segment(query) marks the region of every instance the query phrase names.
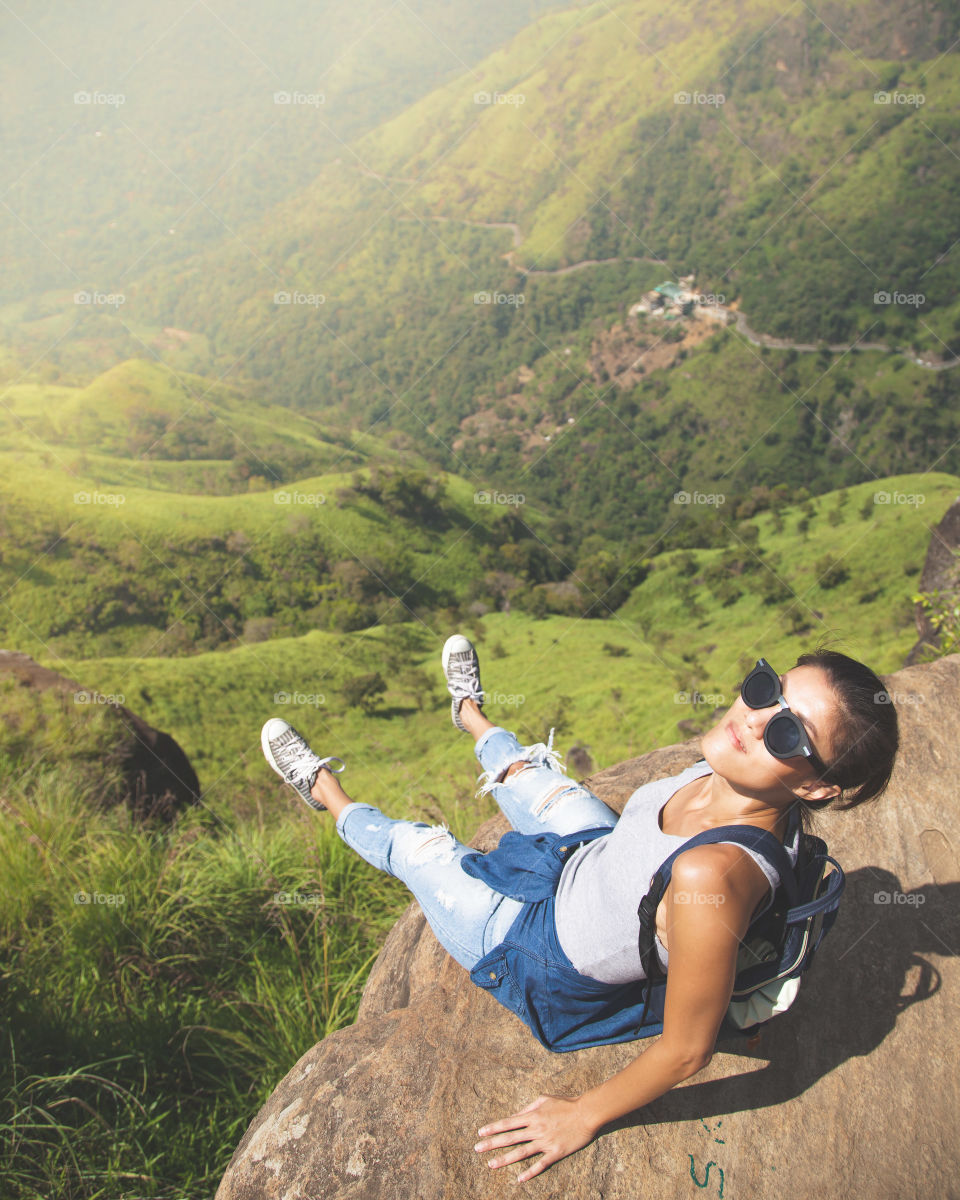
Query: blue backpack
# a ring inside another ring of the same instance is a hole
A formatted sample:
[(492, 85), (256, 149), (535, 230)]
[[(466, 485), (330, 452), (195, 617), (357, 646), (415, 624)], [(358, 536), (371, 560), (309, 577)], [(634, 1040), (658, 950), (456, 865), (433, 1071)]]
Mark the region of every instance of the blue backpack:
[[(644, 1005), (640, 1023), (645, 1037), (661, 1032), (667, 981), (655, 951), (655, 912), (671, 879), (673, 862), (680, 853), (697, 845), (733, 841), (757, 852), (777, 870), (780, 882), (772, 899), (753, 919), (740, 945), (731, 1001), (720, 1028), (720, 1034), (753, 1036), (774, 1016), (786, 1010), (796, 997), (802, 974), (811, 967), (818, 946), (835, 921), (846, 878), (838, 862), (828, 854), (823, 839), (799, 831), (796, 866), (792, 865), (782, 843), (768, 831), (748, 826), (728, 826), (702, 832), (686, 841), (663, 862), (651, 879), (650, 888), (638, 907), (639, 928), (638, 949), (646, 975)], [(825, 876), (828, 862), (836, 869)]]

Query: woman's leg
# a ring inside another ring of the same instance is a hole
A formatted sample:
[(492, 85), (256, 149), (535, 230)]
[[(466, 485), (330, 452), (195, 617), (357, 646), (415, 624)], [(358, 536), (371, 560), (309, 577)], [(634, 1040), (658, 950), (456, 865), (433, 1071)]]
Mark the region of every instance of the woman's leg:
[(456, 840), (445, 827), (388, 818), (372, 805), (352, 802), (330, 770), (321, 769), (310, 791), (313, 798), (325, 806), (336, 820), (336, 829), (343, 840), (373, 866), (402, 880), (415, 896), (438, 940), (461, 965), (470, 970), (482, 956), (502, 941), (523, 905), (500, 894), (462, 870), (460, 862), (465, 855), (476, 852)]
[(485, 770), (479, 794), (491, 792), (515, 829), (523, 833), (537, 833), (547, 830), (565, 835), (590, 827), (613, 827), (618, 817), (595, 794), (568, 778), (552, 745), (553, 729), (546, 743), (524, 748), (512, 733), (491, 723), (480, 710), (485, 696), (480, 681), (479, 659), (471, 642), (464, 635), (454, 634), (444, 644), (441, 660), (448, 690), (452, 698), (451, 715), (455, 726), (471, 734), (475, 741), (475, 753)]
[(499, 806), (515, 829), (522, 833), (555, 832), (563, 835), (592, 827), (613, 827), (618, 819), (616, 814), (590, 790), (569, 779), (559, 761), (559, 755), (552, 749), (552, 731), (548, 743), (525, 747), (520, 744), (513, 733), (494, 725), (483, 714), (474, 699), (466, 698), (461, 703), (459, 713), (462, 723), (475, 740), (475, 754), (486, 772), (481, 779), (480, 793), (492, 792)]

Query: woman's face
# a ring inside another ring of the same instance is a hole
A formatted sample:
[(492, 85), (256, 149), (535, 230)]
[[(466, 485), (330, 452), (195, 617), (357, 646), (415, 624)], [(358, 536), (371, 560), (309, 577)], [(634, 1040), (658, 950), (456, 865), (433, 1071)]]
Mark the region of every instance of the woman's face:
[[(766, 723), (781, 710), (778, 702), (764, 709), (750, 709), (739, 694), (729, 710), (702, 738), (702, 754), (714, 772), (740, 791), (753, 795), (768, 793), (782, 794), (784, 788), (791, 792), (803, 787), (803, 797), (816, 800), (836, 790), (828, 785), (814, 785), (818, 775), (804, 755), (780, 760), (767, 751), (763, 738)], [(791, 710), (803, 723), (815, 752), (828, 766), (833, 760), (835, 731), (836, 698), (825, 671), (817, 666), (799, 666), (785, 672), (780, 678), (784, 698)]]

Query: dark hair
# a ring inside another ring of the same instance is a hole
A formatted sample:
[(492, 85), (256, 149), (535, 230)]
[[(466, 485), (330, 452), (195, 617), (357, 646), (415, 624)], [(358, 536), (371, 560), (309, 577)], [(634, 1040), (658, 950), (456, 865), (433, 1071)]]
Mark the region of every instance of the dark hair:
[(863, 664), (837, 651), (820, 648), (798, 657), (796, 666), (817, 666), (825, 672), (836, 697), (835, 731), (824, 782), (840, 785), (841, 795), (819, 801), (800, 801), (802, 826), (807, 830), (810, 813), (830, 806), (844, 812), (870, 800), (879, 799), (888, 786), (899, 746), (899, 729), (896, 709), (886, 688), (878, 676)]

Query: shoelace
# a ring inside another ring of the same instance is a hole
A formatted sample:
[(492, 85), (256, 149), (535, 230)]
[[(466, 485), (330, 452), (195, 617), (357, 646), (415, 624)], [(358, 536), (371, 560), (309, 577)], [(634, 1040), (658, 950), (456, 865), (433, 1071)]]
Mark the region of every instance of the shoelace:
[[(290, 764), (288, 777), (292, 783), (305, 782), (311, 784), (321, 769), (326, 768), (333, 774), (340, 774), (344, 769), (345, 765), (342, 759), (336, 756), (329, 756), (321, 759), (311, 751), (304, 753), (300, 759)], [(335, 761), (339, 763), (338, 768), (328, 765)], [(288, 770), (287, 766), (283, 764), (283, 769), (286, 775)]]
[(466, 695), (474, 699), (478, 699), (482, 693), (477, 677), (472, 668), (473, 656), (466, 653), (451, 656), (448, 668), (451, 674), (455, 675), (454, 684), (464, 691)]
[[(312, 783), (321, 766), (319, 758), (314, 754), (309, 757), (305, 756), (290, 765), (288, 777), (294, 783)], [(289, 769), (285, 766), (284, 770), (286, 774)]]
[(310, 750), (299, 736), (288, 732), (285, 741), (274, 745), (274, 754), (278, 765), (285, 775), (289, 776), (292, 782), (306, 781), (321, 765), (318, 757)]

